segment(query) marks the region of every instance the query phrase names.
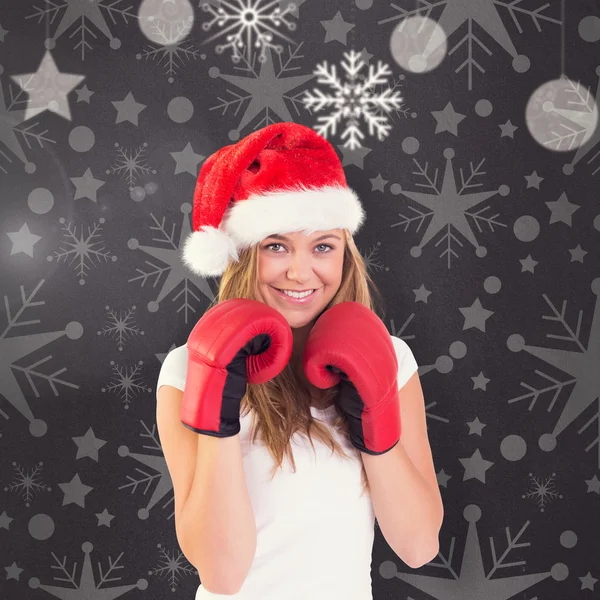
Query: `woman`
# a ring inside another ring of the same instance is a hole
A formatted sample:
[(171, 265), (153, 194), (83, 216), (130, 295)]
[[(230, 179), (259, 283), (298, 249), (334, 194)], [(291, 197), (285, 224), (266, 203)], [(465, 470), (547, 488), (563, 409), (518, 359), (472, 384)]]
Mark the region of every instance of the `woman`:
[[(374, 478), (407, 458), (400, 446), (399, 389), (420, 390), (416, 361), (404, 340), (390, 335), (374, 312), (370, 288), (377, 292), (352, 237), (364, 221), (364, 211), (355, 193), (347, 187), (340, 161), (330, 144), (310, 128), (292, 123), (279, 123), (260, 130), (210, 156), (203, 165), (194, 194), (193, 230), (182, 251), (184, 263), (199, 276), (221, 276), (217, 300), (195, 326), (186, 344), (168, 353), (157, 382), (157, 425), (175, 493), (175, 521), (178, 543), (201, 577), (195, 600), (228, 595), (240, 600), (344, 599), (367, 600), (372, 598), (370, 573), (375, 514), (366, 465)], [(407, 466), (405, 483), (411, 484), (412, 517), (421, 517), (422, 529), (411, 529), (412, 540), (397, 538), (408, 531), (384, 497), (383, 485), (378, 481), (379, 523), (388, 542), (404, 560), (415, 566), (426, 539), (430, 556), (443, 514), (424, 426), (424, 407), (416, 404), (420, 419), (418, 468)], [(402, 429), (403, 442), (417, 439), (417, 433)]]

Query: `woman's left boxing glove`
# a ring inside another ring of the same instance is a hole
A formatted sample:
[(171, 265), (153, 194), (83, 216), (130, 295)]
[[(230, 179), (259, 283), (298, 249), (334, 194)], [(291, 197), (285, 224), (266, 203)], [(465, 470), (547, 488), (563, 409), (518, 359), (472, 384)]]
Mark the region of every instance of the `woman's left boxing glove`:
[(398, 361), (391, 337), (383, 323), (375, 313), (361, 303), (355, 302), (344, 302), (331, 307), (318, 318), (308, 337), (303, 354), (303, 367), (308, 380), (317, 387), (324, 389), (340, 384), (339, 408), (347, 415), (351, 442), (361, 451), (373, 455), (378, 455), (389, 451), (399, 442), (401, 432), (400, 411), (397, 384)]

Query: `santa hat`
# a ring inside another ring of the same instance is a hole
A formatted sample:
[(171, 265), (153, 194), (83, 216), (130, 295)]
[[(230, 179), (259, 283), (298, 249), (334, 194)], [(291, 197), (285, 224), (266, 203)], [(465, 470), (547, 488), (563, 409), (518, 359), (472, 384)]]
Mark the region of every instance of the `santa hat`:
[(309, 127), (291, 122), (283, 122), (270, 125), (252, 133), (235, 144), (223, 147), (205, 160), (198, 177), (193, 198), (192, 226), (194, 231), (185, 240), (181, 257), (185, 265), (201, 277), (222, 275), (230, 259), (238, 261), (240, 249), (256, 244), (271, 234), (302, 231), (308, 234), (321, 230), (345, 228), (353, 235), (365, 221), (365, 214), (357, 195), (348, 187), (340, 160), (330, 143)]

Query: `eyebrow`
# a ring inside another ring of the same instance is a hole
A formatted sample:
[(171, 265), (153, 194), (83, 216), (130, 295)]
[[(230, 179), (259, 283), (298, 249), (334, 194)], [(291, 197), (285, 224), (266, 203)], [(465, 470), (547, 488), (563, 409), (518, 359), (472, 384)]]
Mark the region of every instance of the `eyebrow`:
[[(342, 239), (338, 236), (334, 234), (325, 234), (313, 240), (315, 242), (323, 240), (332, 237), (340, 240)], [(290, 241), (288, 240), (290, 239), (283, 235), (278, 234), (269, 235), (267, 239), (271, 238), (280, 240), (285, 241)]]

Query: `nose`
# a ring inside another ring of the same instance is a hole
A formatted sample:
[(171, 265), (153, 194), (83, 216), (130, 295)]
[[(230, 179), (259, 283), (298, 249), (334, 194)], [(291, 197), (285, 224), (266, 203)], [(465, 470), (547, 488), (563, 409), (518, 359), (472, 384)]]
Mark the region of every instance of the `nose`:
[(289, 279), (301, 282), (305, 282), (310, 280), (312, 276), (312, 267), (308, 258), (301, 253), (293, 253), (290, 259), (287, 271), (287, 275)]

